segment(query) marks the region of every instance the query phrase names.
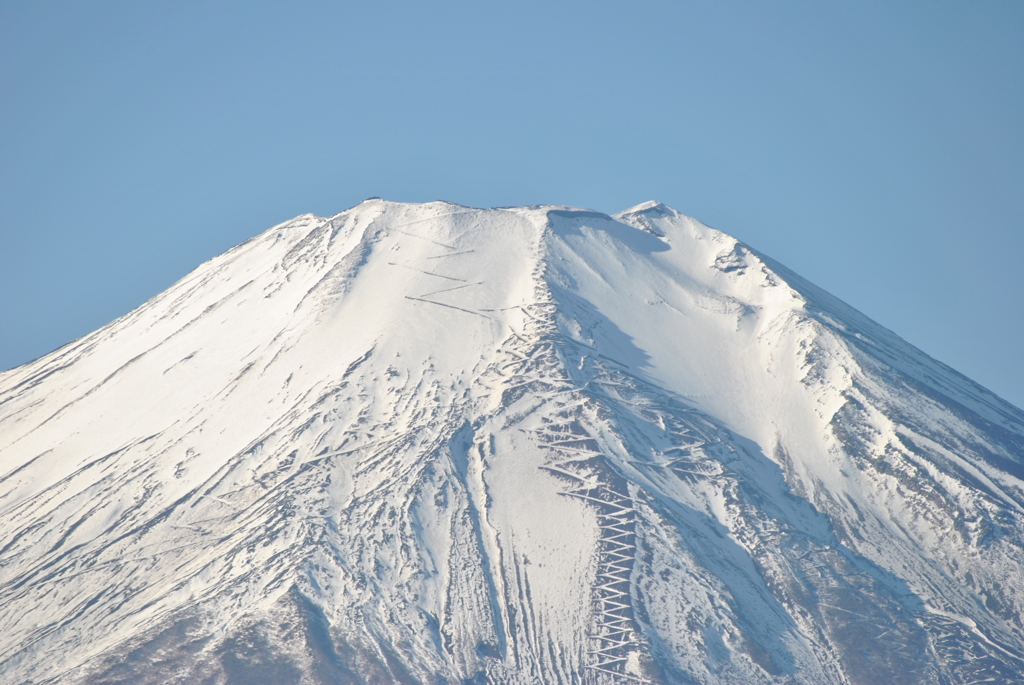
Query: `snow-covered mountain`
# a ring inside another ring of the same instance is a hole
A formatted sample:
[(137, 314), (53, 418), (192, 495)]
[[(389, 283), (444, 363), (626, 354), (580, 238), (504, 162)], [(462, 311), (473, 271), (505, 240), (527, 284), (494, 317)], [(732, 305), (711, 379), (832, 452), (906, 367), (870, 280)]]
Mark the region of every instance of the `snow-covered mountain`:
[(331, 218), (301, 215), (215, 258), (132, 313), (58, 351), (0, 375), (0, 680), (6, 683), (1016, 683), (1024, 680), (1024, 414), (748, 246), (662, 205), (651, 202), (611, 216), (567, 207), (475, 209), (444, 203), (417, 205), (370, 200)]

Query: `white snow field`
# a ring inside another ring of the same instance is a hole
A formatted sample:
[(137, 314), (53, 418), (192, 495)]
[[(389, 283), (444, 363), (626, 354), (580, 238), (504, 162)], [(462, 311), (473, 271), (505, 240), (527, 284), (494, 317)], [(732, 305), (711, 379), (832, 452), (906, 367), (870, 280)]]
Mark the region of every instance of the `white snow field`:
[(1024, 413), (744, 244), (658, 203), (647, 203), (613, 216), (567, 207), (476, 209), (440, 202), (418, 205), (373, 200), (332, 217), (298, 216), (215, 258), (130, 314), (36, 361), (0, 374), (0, 681), (7, 683), (525, 683), (850, 683), (1024, 683)]

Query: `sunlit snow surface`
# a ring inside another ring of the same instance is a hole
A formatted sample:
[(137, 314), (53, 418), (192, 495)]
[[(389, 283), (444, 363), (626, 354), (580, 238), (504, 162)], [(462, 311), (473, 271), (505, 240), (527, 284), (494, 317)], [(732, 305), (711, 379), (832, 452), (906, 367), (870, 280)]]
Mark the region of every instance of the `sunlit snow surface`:
[(307, 215), (280, 225), (203, 265), (170, 289), (116, 322), (39, 360), (0, 375), (0, 681), (14, 683), (1024, 683), (1024, 414), (737, 240), (654, 202), (611, 216), (561, 206), (479, 210), (443, 203), (413, 205), (371, 200), (329, 219)]

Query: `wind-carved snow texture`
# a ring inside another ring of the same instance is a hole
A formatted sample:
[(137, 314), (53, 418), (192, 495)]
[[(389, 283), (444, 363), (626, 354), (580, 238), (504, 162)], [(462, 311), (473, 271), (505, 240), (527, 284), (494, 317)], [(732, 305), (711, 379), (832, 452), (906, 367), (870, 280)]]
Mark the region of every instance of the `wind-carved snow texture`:
[(480, 210), (442, 203), (411, 205), (371, 200), (331, 218), (300, 216), (220, 256), (124, 318), (39, 360), (0, 375), (0, 678), (11, 683), (1024, 683), (1024, 414), (746, 245), (655, 202), (612, 216), (562, 206)]

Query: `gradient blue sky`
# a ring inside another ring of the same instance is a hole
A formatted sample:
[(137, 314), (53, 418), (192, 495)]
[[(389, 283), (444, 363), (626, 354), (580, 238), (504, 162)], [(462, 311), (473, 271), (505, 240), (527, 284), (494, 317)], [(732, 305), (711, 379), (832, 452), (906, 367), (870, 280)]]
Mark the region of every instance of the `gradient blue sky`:
[(372, 195), (403, 201), (447, 200), (477, 207), (559, 202), (612, 212), (655, 198), (751, 244), (863, 311), (923, 350), (1024, 407), (1024, 2), (597, 2), (54, 2), (0, 2), (0, 369), (22, 364), (114, 319), (165, 288), (206, 259), (279, 222), (304, 212), (334, 214)]

